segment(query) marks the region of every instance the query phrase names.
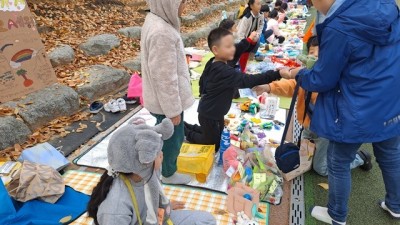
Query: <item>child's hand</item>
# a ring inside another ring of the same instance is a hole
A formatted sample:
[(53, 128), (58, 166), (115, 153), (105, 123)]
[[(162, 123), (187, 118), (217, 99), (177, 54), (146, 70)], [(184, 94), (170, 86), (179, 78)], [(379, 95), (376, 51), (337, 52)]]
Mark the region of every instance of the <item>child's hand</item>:
[(252, 90), (256, 92), (257, 96), (260, 95), (265, 92), (270, 93), (271, 89), (269, 84), (265, 84), (267, 85), (262, 85), (254, 87)]
[(178, 116), (171, 118), (170, 118), (174, 126), (178, 126), (181, 122), (181, 117), (179, 114)]
[(259, 38), (259, 36), (257, 32), (253, 31), (250, 35), (249, 37), (253, 42), (257, 42)]
[(279, 72), (282, 78), (289, 79), (293, 79), (291, 76), (291, 71), (289, 69), (285, 68), (281, 69), (280, 68)]
[(176, 201), (171, 200), (170, 205), (171, 205), (171, 209), (174, 210), (178, 210), (183, 209), (185, 208), (185, 204), (184, 202)]

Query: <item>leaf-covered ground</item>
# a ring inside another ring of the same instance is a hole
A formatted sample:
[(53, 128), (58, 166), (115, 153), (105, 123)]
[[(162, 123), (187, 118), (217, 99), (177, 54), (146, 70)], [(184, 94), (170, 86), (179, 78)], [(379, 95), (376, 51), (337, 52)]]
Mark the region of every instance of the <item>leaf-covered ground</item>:
[[(138, 55), (140, 50), (140, 40), (136, 39), (131, 39), (121, 35), (117, 31), (121, 28), (133, 26), (141, 26), (145, 19), (147, 7), (145, 1), (125, 0), (120, 1), (114, 0), (81, 0), (83, 1), (72, 0), (68, 1), (28, 0), (29, 6), (34, 16), (43, 42), (48, 53), (58, 45), (63, 44), (71, 45), (75, 52), (75, 61), (71, 64), (54, 68), (59, 82), (74, 88), (78, 85), (85, 83), (84, 76), (82, 76), (83, 71), (86, 67), (97, 64), (108, 65), (117, 68), (124, 68), (121, 63)], [(36, 144), (45, 142), (56, 136), (65, 136), (70, 133), (65, 129), (73, 122), (90, 119), (90, 114), (85, 112), (81, 112), (69, 117), (61, 117), (49, 123), (49, 125), (35, 131), (29, 137), (27, 141), (21, 145), (18, 144), (3, 151), (0, 151), (0, 158), (10, 159), (14, 159), (18, 158), (22, 150)], [(91, 57), (85, 56), (83, 52), (79, 49), (79, 45), (85, 41), (89, 37), (105, 33), (109, 33), (116, 34), (121, 40), (121, 45), (117, 48), (110, 51), (108, 55)], [(189, 0), (184, 15), (189, 15), (198, 12), (203, 8), (222, 1), (215, 0)], [(215, 13), (214, 15), (210, 15), (198, 22), (187, 26), (182, 26), (182, 32), (187, 32), (192, 31), (219, 17), (220, 13)], [(17, 109), (0, 107), (0, 116), (14, 116), (17, 120), (22, 120), (18, 113), (18, 108), (23, 108), (27, 105), (19, 105)], [(205, 39), (201, 39), (196, 46), (205, 46)], [(81, 132), (87, 127), (83, 126), (73, 132)]]

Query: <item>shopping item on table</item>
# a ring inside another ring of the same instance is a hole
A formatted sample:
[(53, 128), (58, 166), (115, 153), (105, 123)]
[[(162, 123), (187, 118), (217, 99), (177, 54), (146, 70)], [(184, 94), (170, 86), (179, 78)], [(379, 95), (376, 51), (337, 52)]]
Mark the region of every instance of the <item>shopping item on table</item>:
[(8, 185), (7, 189), (12, 197), (16, 200), (22, 202), (26, 202), (37, 198), (45, 202), (54, 203), (63, 195), (65, 190), (65, 186), (63, 180), (61, 176), (56, 170), (49, 166), (33, 163), (28, 161), (24, 161), (21, 169), (17, 171)]
[(203, 183), (206, 182), (207, 177), (210, 172), (214, 162), (215, 146), (213, 145), (199, 145), (195, 144), (183, 143), (177, 161), (178, 172), (195, 174), (198, 181)]

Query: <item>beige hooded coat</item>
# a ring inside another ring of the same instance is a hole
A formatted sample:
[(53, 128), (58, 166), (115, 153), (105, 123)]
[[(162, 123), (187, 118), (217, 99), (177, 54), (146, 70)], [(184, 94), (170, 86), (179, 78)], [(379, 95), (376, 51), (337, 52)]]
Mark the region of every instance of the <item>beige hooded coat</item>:
[(150, 8), (150, 12), (146, 17), (145, 22), (142, 28), (141, 39), (141, 63), (143, 83), (143, 89), (144, 107), (152, 113), (163, 115), (170, 118), (180, 115), (183, 111), (189, 108), (194, 102), (194, 98), (192, 94), (190, 82), (190, 77), (185, 55), (183, 42), (180, 35), (180, 21), (178, 15), (178, 9), (182, 0), (146, 0)]

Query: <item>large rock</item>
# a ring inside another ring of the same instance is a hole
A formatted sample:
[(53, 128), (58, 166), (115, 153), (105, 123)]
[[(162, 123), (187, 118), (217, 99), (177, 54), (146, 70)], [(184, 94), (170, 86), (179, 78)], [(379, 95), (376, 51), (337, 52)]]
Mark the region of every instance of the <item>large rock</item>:
[(49, 54), (50, 61), (53, 67), (56, 67), (60, 65), (65, 65), (73, 62), (74, 60), (75, 55), (74, 51), (72, 47), (68, 45), (62, 45), (57, 47), (51, 52)]
[(130, 78), (129, 74), (126, 71), (117, 69), (103, 65), (94, 65), (85, 71), (85, 74), (87, 74), (89, 83), (87, 83), (81, 86), (77, 87), (77, 91), (80, 95), (85, 97), (91, 100), (97, 99), (107, 94), (114, 92), (123, 87), (128, 85)]
[(133, 71), (141, 71), (141, 60), (140, 55), (136, 57), (136, 58), (122, 62), (122, 65), (127, 68)]
[(79, 110), (79, 97), (77, 93), (71, 88), (60, 84), (55, 84), (50, 86), (36, 92), (31, 93), (24, 99), (20, 100), (16, 102), (9, 102), (4, 105), (15, 108), (21, 105), (25, 105), (24, 108), (19, 107), (19, 114), (32, 130), (39, 128), (53, 120), (59, 117), (64, 116), (69, 116), (75, 113)]
[(184, 43), (185, 47), (189, 47), (195, 45), (197, 41), (198, 41), (203, 38), (206, 38), (213, 28), (214, 29), (218, 27), (218, 22), (212, 22), (206, 26), (196, 30), (196, 31), (189, 33), (182, 34), (182, 39)]
[(81, 44), (80, 47), (84, 52), (86, 55), (90, 56), (94, 56), (107, 54), (110, 50), (116, 47), (120, 46), (120, 40), (116, 35), (112, 34), (102, 34), (90, 38), (84, 43)]
[(27, 125), (23, 122), (11, 116), (6, 116), (8, 117), (0, 117), (0, 150), (12, 146), (17, 143), (22, 143), (26, 141), (31, 133), (31, 132)]
[(141, 36), (141, 27), (136, 26), (134, 27), (128, 27), (119, 29), (118, 32), (119, 33), (130, 38), (137, 39), (139, 39)]

